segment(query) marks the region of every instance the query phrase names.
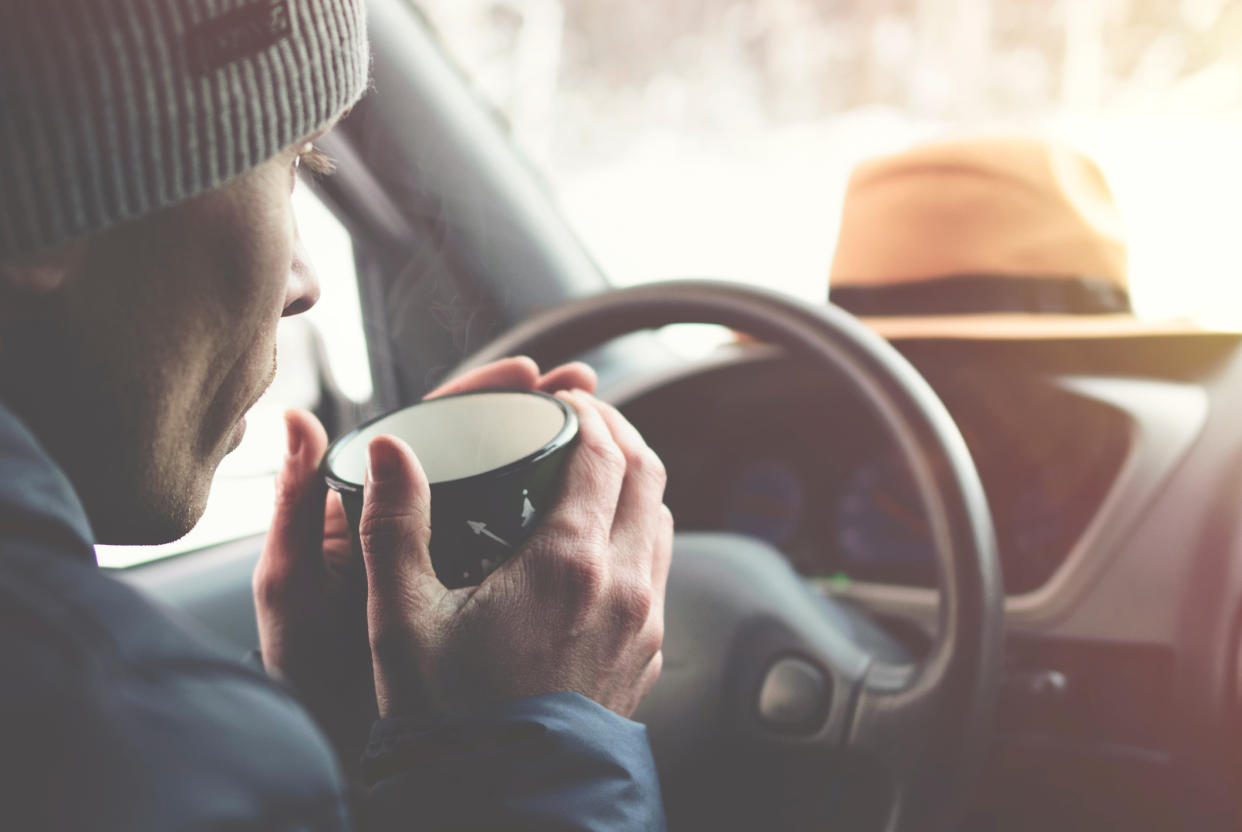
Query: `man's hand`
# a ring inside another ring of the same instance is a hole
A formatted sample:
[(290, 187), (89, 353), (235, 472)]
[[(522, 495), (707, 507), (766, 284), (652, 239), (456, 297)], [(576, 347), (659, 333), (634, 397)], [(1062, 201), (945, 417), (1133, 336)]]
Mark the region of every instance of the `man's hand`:
[(618, 411), (584, 393), (561, 393), (579, 414), (579, 442), (567, 464), (562, 494), (527, 544), (477, 587), (448, 590), (437, 579), (429, 554), (430, 493), (425, 473), (409, 447), (395, 438), (379, 436), (370, 443), (360, 534), (368, 578), (368, 620), (378, 703), (382, 716), (464, 713), (492, 701), (559, 691), (576, 691), (623, 715), (629, 716), (660, 674), (665, 586), (672, 548), (673, 521), (663, 502), (665, 471), (659, 459)]
[(356, 759), (365, 739), (365, 731), (376, 715), (366, 644), (366, 630), (361, 597), (354, 586), (343, 580), (351, 553), (348, 527), (343, 508), (335, 492), (329, 494), (317, 467), (329, 442), (323, 428), (313, 415), (304, 411), (289, 411), (286, 416), (288, 452), (276, 482), (276, 511), (252, 580), (261, 654), (266, 671), (290, 683), (346, 760)]
[[(289, 680), (336, 741), (362, 744), (375, 709), (364, 600), (343, 578), (349, 573), (351, 551), (348, 525), (338, 495), (326, 489), (318, 468), (329, 441), (319, 421), (303, 410), (286, 413), (288, 453), (276, 483), (276, 511), (253, 580), (261, 652), (266, 669)], [(489, 364), (452, 381), (433, 392), (431, 396), (488, 388), (540, 390), (551, 393), (569, 389), (595, 390), (595, 373), (583, 363), (568, 364), (542, 375), (529, 358), (511, 358)]]

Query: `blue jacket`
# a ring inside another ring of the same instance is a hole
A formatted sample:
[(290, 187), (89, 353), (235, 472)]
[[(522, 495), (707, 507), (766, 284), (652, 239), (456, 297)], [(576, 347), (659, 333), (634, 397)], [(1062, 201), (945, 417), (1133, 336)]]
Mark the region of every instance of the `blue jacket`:
[(234, 660), (193, 624), (103, 573), (96, 567), (90, 526), (70, 483), (15, 416), (0, 404), (0, 825), (16, 830), (375, 830), (503, 829), (507, 830), (664, 829), (660, 790), (644, 728), (576, 694), (556, 694), (514, 701), (467, 722), (418, 729), (382, 719), (372, 731), (373, 768), (382, 778), (366, 795), (350, 796), (330, 746), (300, 704), (260, 672)]

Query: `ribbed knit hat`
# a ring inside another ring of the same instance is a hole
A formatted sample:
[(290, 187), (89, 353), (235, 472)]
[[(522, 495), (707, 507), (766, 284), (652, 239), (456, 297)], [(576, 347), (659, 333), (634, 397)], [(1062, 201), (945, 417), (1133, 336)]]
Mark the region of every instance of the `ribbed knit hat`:
[(369, 65), (363, 0), (0, 0), (0, 260), (50, 247), (176, 203), (217, 186), (267, 160), (330, 121), (357, 100), (366, 88)]

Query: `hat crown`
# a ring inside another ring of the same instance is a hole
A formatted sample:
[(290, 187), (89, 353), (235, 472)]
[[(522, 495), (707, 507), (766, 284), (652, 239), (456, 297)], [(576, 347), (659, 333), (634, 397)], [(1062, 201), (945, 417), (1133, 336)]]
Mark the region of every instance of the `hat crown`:
[[(1100, 169), (1089, 159), (1066, 145), (1031, 139), (967, 139), (924, 145), (902, 153), (867, 160), (856, 167), (847, 186), (840, 230), (830, 276), (830, 295), (834, 301), (865, 291), (927, 284), (922, 298), (933, 298), (933, 281), (948, 293), (946, 279), (970, 290), (963, 312), (1022, 311), (1094, 314), (1129, 310), (1125, 247), (1120, 219), (1111, 191)], [(922, 314), (931, 310), (912, 307), (882, 314)], [(988, 308), (990, 291), (997, 293), (996, 308)], [(906, 300), (914, 301), (921, 295), (906, 291)]]

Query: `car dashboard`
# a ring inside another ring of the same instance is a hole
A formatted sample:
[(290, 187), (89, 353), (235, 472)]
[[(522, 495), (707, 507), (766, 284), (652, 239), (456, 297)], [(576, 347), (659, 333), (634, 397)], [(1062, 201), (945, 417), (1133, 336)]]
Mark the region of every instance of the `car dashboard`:
[[(1014, 806), (1029, 806), (1031, 828), (1087, 828), (1090, 819), (1154, 829), (1185, 821), (1185, 791), (1230, 776), (1234, 752), (1219, 740), (1241, 703), (1237, 691), (1240, 584), (1221, 584), (1239, 573), (1238, 504), (1223, 495), (1239, 494), (1242, 429), (1230, 414), (1242, 407), (1242, 360), (1234, 337), (1202, 336), (997, 342), (944, 339), (895, 343), (939, 395), (973, 455), (992, 512), (1006, 591), (1006, 671), (997, 723), (997, 744), (977, 811), (1003, 806), (1012, 829)], [(666, 499), (681, 530), (731, 531), (763, 539), (780, 551), (819, 590), (864, 607), (901, 630), (915, 650), (937, 627), (936, 573), (924, 514), (898, 445), (846, 383), (773, 347), (739, 343), (703, 359), (621, 381), (606, 390), (661, 455), (670, 473)]]
[[(933, 544), (912, 477), (898, 448), (858, 400), (795, 364), (756, 357), (706, 375), (667, 394), (673, 401), (649, 401), (650, 408), (686, 419), (681, 430), (663, 418), (644, 419), (639, 404), (629, 407), (673, 472), (694, 472), (691, 476), (671, 478), (667, 500), (683, 530), (727, 530), (760, 538), (783, 551), (802, 574), (843, 588), (859, 582), (912, 587), (935, 587)], [(928, 375), (964, 437), (981, 476), (994, 518), (1007, 593), (1017, 595), (1040, 588), (1061, 566), (1110, 491), (1133, 446), (1138, 414), (1127, 412), (1110, 399), (1108, 389), (1094, 390), (1090, 378), (1050, 377), (1031, 381), (1003, 373), (942, 371)]]

